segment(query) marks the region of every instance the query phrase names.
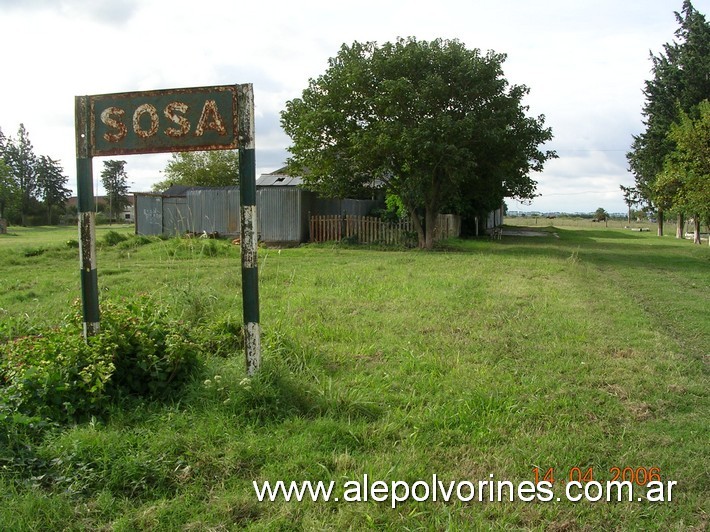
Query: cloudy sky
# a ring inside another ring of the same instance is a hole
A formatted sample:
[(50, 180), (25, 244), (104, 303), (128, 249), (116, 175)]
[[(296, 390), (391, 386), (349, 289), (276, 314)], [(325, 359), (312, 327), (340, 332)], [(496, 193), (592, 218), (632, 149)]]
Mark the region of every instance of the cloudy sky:
[[(239, 83), (254, 83), (256, 120), (257, 174), (278, 169), (287, 159), (290, 140), (280, 128), (279, 114), (287, 101), (300, 95), (310, 79), (323, 73), (343, 42), (364, 41), (386, 42), (410, 35), (425, 41), (439, 37), (460, 39), (468, 47), (508, 54), (503, 70), (510, 83), (526, 85), (532, 90), (526, 101), (531, 115), (544, 114), (555, 138), (547, 147), (558, 151), (559, 159), (547, 163), (544, 172), (535, 175), (541, 195), (529, 206), (508, 200), (511, 210), (589, 212), (601, 206), (611, 212), (626, 212), (618, 184), (632, 184), (625, 158), (634, 134), (641, 132), (642, 87), (650, 72), (649, 52), (659, 53), (664, 43), (672, 41), (677, 25), (673, 11), (680, 11), (683, 0), (497, 0), (439, 0), (435, 2), (408, 0), (341, 2), (330, 0), (273, 1), (181, 0), (0, 0), (0, 34), (3, 42), (2, 77), (0, 81), (0, 129), (14, 138), (20, 123), (24, 123), (37, 154), (60, 159), (72, 189), (76, 189), (74, 114), (74, 96)], [(126, 155), (126, 168), (134, 191), (147, 190), (160, 179), (169, 155)], [(708, 17), (710, 0), (693, 0), (693, 6)], [(94, 158), (94, 174), (97, 179), (104, 159)]]

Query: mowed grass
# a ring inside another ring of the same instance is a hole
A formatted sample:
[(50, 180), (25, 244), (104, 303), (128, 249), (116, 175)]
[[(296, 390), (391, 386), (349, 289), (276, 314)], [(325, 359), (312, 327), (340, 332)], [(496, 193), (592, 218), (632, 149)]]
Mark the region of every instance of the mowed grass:
[[(710, 348), (710, 250), (682, 240), (603, 227), (547, 229), (558, 237), (506, 237), (501, 241), (449, 241), (432, 253), (342, 247), (334, 244), (287, 249), (261, 249), (259, 258), (264, 357), (263, 378), (246, 382), (242, 352), (214, 354), (186, 392), (168, 404), (141, 403), (114, 409), (108, 418), (49, 431), (26, 456), (4, 457), (0, 471), (0, 529), (231, 530), (455, 529), (606, 530), (706, 530), (710, 511), (708, 364)], [(174, 239), (147, 243), (133, 237), (116, 246), (99, 245), (98, 269), (101, 297), (118, 301), (145, 293), (197, 327), (214, 319), (241, 323), (240, 251), (226, 242)], [(79, 294), (78, 255), (61, 230), (10, 230), (18, 236), (0, 236), (0, 330), (6, 335), (35, 331), (61, 321)], [(554, 470), (556, 502), (405, 502), (394, 508), (387, 502), (258, 502), (251, 481), (334, 480), (341, 486), (349, 480), (430, 481), (433, 473), (445, 481), (534, 480), (533, 469)], [(662, 481), (677, 481), (671, 502), (565, 502), (564, 482), (574, 467), (593, 472), (595, 481), (611, 481), (613, 468), (659, 468)]]

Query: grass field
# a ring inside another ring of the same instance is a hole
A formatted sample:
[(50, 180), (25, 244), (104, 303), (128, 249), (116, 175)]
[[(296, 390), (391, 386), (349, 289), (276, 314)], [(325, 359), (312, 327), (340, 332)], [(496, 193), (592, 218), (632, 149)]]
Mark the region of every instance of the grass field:
[[(289, 249), (261, 249), (259, 257), (264, 366), (261, 379), (245, 380), (243, 353), (215, 353), (185, 391), (170, 402), (137, 402), (113, 408), (107, 417), (47, 431), (24, 455), (0, 458), (0, 530), (512, 530), (707, 530), (710, 525), (710, 412), (708, 368), (710, 348), (710, 248), (685, 241), (608, 227), (562, 227), (544, 225), (558, 236), (447, 241), (436, 252), (392, 251), (325, 244)], [(132, 237), (111, 247), (104, 243), (110, 229), (129, 234), (132, 228), (99, 228), (98, 270), (101, 298), (118, 302), (143, 294), (199, 328), (215, 320), (242, 322), (239, 249), (226, 242), (176, 239), (147, 241)], [(62, 321), (80, 293), (76, 228), (13, 228), (0, 238), (0, 332), (3, 337), (39, 332)], [(430, 481), (434, 474), (443, 481), (533, 481), (536, 468), (540, 477), (553, 471), (555, 499), (549, 502), (407, 501), (392, 508), (391, 501), (344, 502), (342, 485), (351, 480)], [(615, 469), (631, 468), (637, 477), (654, 469), (664, 481), (676, 481), (671, 502), (568, 502), (564, 496), (567, 477), (591, 471), (595, 481), (612, 480)], [(341, 501), (258, 502), (252, 481), (336, 481)]]

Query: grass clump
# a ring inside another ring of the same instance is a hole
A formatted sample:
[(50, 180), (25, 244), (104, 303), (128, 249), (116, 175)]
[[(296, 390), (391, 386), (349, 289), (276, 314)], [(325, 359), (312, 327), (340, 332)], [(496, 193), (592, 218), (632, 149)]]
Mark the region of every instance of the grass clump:
[(103, 243), (108, 246), (115, 246), (120, 243), (128, 239), (128, 235), (120, 233), (116, 231), (111, 230), (103, 235)]

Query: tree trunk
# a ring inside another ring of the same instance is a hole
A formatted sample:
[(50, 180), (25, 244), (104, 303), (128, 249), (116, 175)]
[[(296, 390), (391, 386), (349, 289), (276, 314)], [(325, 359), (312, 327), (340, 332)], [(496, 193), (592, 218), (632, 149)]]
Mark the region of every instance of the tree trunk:
[(422, 226), (421, 221), (415, 210), (409, 209), (411, 219), (418, 236), (418, 247), (423, 249), (425, 242), (425, 234), (424, 229)]
[(662, 209), (660, 208), (659, 207), (657, 214), (657, 223), (658, 231), (657, 233), (659, 237), (663, 237), (663, 218), (664, 214)]
[(433, 249), (434, 237), (434, 231), (436, 219), (436, 212), (428, 206), (425, 210), (425, 244), (424, 248), (428, 250)]
[(677, 217), (677, 221), (676, 238), (679, 239), (684, 239), (684, 216), (681, 212)]
[(701, 244), (700, 235), (700, 216), (696, 214), (694, 217), (694, 244)]

